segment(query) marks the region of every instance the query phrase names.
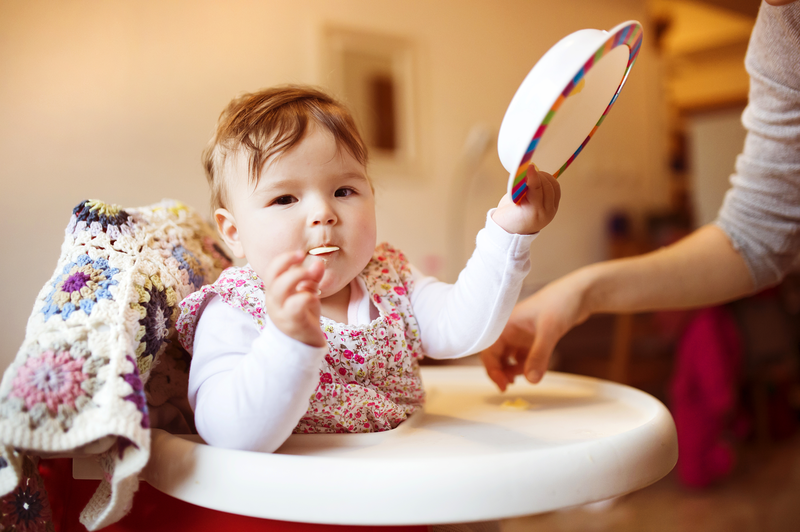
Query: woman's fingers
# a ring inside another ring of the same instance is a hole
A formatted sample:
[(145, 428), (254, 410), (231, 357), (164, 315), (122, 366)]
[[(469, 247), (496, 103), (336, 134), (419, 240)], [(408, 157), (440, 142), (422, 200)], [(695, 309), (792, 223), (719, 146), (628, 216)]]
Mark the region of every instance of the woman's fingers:
[(524, 365), (524, 374), (526, 379), (533, 384), (538, 383), (544, 375), (547, 370), (552, 353), (560, 337), (554, 330), (545, 326), (540, 326), (528, 353)]
[(527, 327), (527, 323), (517, 321), (513, 313), (506, 327), (496, 342), (481, 353), (481, 359), (491, 380), (504, 392), (507, 385), (513, 383), (516, 376), (522, 374), (530, 346), (533, 340), (532, 332)]
[(486, 370), (487, 374), (490, 378), (498, 387), (501, 391), (505, 391), (509, 381), (502, 363), (503, 349), (497, 343), (480, 353), (480, 357)]

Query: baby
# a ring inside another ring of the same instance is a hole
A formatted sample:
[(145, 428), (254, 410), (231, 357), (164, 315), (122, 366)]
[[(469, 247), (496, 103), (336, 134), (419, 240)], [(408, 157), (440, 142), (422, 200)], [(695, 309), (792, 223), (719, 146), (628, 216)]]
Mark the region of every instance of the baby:
[(226, 269), (217, 281), (184, 299), (177, 325), (181, 342), (192, 355), (188, 393), (199, 434), (212, 446), (273, 452), (293, 433), (365, 432), (390, 430), (400, 423), (425, 401), (418, 361), (424, 356), (442, 359), (467, 356), (490, 346), (498, 337), (511, 312), (530, 266), (528, 249), (537, 232), (554, 218), (560, 196), (559, 184), (547, 173), (530, 171), (528, 198), (516, 206), (506, 195), (488, 215), (485, 228), (478, 233), (476, 250), (453, 286), (421, 274), (399, 251), (386, 244), (376, 245), (375, 197), (367, 171), (367, 149), (347, 109), (327, 95), (311, 87), (287, 86), (247, 94), (232, 101), (221, 114), (216, 131), (203, 155), (218, 231), (235, 256), (248, 259), (246, 267)]

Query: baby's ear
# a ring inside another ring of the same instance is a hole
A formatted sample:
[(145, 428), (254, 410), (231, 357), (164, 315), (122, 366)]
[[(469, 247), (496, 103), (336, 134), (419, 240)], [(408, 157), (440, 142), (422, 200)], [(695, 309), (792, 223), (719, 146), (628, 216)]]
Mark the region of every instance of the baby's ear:
[(239, 238), (238, 230), (234, 216), (230, 212), (223, 208), (219, 208), (214, 213), (214, 217), (218, 231), (226, 244), (234, 255), (238, 258), (244, 258), (245, 256), (243, 248)]

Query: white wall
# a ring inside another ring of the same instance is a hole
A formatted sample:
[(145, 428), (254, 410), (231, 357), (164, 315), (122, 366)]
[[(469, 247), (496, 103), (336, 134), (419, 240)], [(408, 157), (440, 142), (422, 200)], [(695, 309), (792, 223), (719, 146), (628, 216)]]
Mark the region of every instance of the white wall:
[(556, 220), (536, 242), (529, 285), (539, 285), (579, 266), (606, 257), (603, 239), (606, 212), (617, 205), (641, 210), (665, 201), (663, 117), (657, 61), (649, 44), (644, 3), (634, 0), (505, 0), (501, 2), (486, 0), (325, 0), (263, 1), (142, 0), (137, 2), (0, 0), (0, 215), (3, 225), (1, 274), (7, 293), (0, 314), (0, 369), (10, 362), (23, 338), (25, 324), (37, 292), (52, 274), (71, 207), (88, 197), (129, 206), (145, 205), (169, 196), (204, 210), (209, 200), (198, 158), (221, 108), (235, 94), (279, 83), (326, 83), (319, 60), (319, 31), (327, 23), (410, 38), (417, 44), (420, 134), (423, 148), (420, 175), (390, 182), (377, 176), (379, 236), (405, 250), (413, 261), (448, 278), (447, 198), (467, 203), (463, 230), (472, 237), (504, 189), (506, 176), (493, 149), (478, 169), (481, 179), (467, 196), (461, 190), (454, 195), (453, 165), (472, 126), (483, 123), (495, 133), (515, 88), (536, 60), (561, 37), (581, 28), (609, 28), (629, 18), (645, 22), (645, 44), (626, 87), (608, 119), (576, 163), (562, 176), (563, 202)]
[(689, 161), (695, 222), (698, 227), (714, 221), (730, 186), (729, 177), (734, 173), (736, 158), (741, 153), (746, 135), (746, 131), (741, 121), (743, 106), (718, 111), (696, 114), (689, 117), (686, 122)]

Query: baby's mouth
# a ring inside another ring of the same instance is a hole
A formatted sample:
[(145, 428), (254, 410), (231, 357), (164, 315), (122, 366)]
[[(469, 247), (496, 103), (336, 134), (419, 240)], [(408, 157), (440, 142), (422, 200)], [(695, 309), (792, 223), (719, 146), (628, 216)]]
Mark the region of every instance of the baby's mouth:
[(321, 246), (312, 249), (308, 251), (308, 254), (316, 256), (322, 255), (326, 255), (335, 251), (339, 250), (339, 246)]

